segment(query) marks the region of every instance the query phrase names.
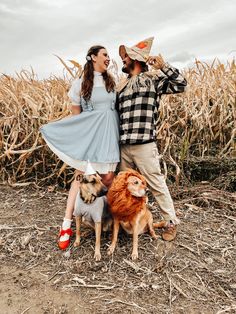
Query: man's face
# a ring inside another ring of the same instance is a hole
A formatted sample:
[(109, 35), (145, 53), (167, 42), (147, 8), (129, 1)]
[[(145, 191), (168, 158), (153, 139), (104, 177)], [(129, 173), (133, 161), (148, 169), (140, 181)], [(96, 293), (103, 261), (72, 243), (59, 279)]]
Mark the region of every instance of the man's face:
[(122, 60), (123, 64), (122, 71), (125, 73), (130, 74), (130, 73), (133, 69), (134, 71), (135, 61), (130, 58), (126, 53), (124, 57)]

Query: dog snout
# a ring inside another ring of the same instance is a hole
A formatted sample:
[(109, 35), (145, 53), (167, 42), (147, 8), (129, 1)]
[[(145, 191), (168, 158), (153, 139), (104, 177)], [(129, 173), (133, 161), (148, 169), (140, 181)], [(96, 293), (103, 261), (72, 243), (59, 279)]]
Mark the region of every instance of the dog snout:
[(147, 186), (143, 184), (140, 189), (140, 195), (142, 196), (146, 195), (147, 191)]
[(142, 185), (141, 189), (142, 188), (146, 193), (147, 189), (147, 186), (146, 185)]
[(106, 186), (104, 186), (102, 190), (103, 190), (104, 193), (107, 193), (108, 190)]
[(144, 187), (140, 192), (141, 195), (144, 196), (146, 195), (147, 189)]
[(101, 196), (106, 195), (106, 194), (108, 190), (106, 186), (102, 187), (102, 188), (98, 194), (98, 196)]

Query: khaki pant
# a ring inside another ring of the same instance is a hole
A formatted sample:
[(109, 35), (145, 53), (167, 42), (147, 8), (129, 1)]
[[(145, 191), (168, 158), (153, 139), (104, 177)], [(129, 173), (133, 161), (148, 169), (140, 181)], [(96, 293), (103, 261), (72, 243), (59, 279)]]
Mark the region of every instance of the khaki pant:
[(121, 146), (121, 157), (120, 170), (123, 171), (128, 169), (126, 168), (137, 168), (141, 174), (145, 177), (149, 188), (153, 194), (157, 201), (161, 209), (161, 213), (164, 219), (164, 220), (168, 221), (172, 220), (173, 223), (178, 224), (179, 220), (176, 215), (172, 198), (171, 198), (169, 190), (166, 184), (165, 179), (161, 171), (158, 152), (156, 144), (154, 142), (152, 143), (143, 144), (137, 145), (130, 145), (126, 144)]

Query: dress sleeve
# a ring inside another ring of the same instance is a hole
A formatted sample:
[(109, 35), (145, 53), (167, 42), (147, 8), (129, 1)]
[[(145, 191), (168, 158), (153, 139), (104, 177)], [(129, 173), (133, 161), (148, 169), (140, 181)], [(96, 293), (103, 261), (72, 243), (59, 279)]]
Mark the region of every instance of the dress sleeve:
[(80, 92), (81, 84), (81, 80), (82, 79), (79, 78), (75, 79), (72, 83), (71, 87), (68, 93), (68, 96), (73, 103), (74, 104), (79, 106), (80, 104)]

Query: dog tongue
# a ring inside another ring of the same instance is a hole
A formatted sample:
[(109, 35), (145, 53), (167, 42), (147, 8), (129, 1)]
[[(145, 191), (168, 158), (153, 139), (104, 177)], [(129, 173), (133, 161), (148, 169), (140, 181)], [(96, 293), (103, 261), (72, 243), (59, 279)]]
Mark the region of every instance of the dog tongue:
[(85, 175), (91, 175), (96, 174), (96, 172), (93, 168), (89, 160), (87, 162), (87, 166), (85, 171)]

